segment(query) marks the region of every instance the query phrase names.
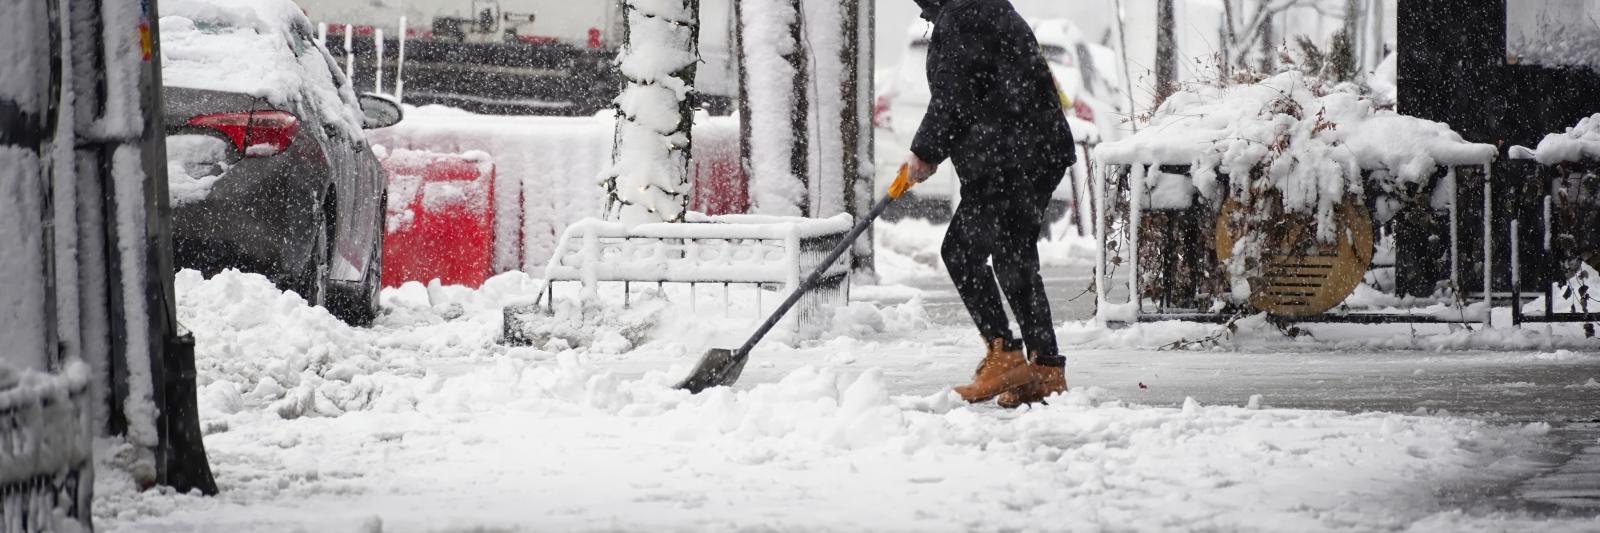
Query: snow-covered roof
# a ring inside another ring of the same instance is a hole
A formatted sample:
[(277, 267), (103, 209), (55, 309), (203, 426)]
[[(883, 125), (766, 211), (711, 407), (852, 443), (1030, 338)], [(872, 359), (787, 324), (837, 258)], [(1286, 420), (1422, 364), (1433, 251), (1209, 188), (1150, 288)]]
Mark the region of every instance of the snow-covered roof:
[(1533, 158), (1543, 165), (1553, 165), (1581, 161), (1600, 161), (1600, 113), (1583, 119), (1574, 127), (1568, 129), (1565, 133), (1547, 135), (1532, 152)]
[[(1405, 181), (1422, 181), (1440, 165), (1486, 164), (1496, 158), (1497, 150), (1491, 145), (1467, 142), (1446, 125), (1378, 109), (1369, 98), (1339, 89), (1324, 93), (1313, 88), (1314, 81), (1299, 72), (1286, 72), (1254, 84), (1227, 87), (1195, 86), (1171, 95), (1139, 132), (1125, 140), (1102, 144), (1096, 151), (1096, 159), (1103, 163), (1129, 165), (1190, 165), (1198, 170), (1240, 175), (1264, 160), (1281, 135), (1289, 132), (1289, 151), (1305, 150), (1312, 155), (1342, 164), (1355, 164), (1365, 170), (1386, 170)], [(1291, 107), (1299, 107), (1299, 113), (1291, 113)]]
[(241, 93), (260, 97), (284, 109), (297, 102), (319, 108), (323, 116), (359, 136), (362, 114), (352, 88), (330, 56), (310, 40), (311, 24), (297, 5), (289, 0), (168, 0), (162, 3), (161, 36), (162, 73), (164, 86)]

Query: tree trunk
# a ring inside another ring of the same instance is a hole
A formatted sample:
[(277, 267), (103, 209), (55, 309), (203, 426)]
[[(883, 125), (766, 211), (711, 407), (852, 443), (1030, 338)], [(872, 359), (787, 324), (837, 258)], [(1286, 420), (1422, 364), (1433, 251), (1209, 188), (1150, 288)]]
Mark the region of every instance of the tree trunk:
[[(605, 183), (607, 218), (630, 224), (654, 222), (682, 222), (686, 216), (691, 189), (689, 168), (694, 112), (698, 99), (693, 88), (699, 62), (699, 0), (674, 0), (672, 10), (665, 6), (654, 6), (664, 12), (642, 12), (636, 4), (640, 0), (628, 0), (624, 5), (624, 46), (619, 58), (627, 82), (618, 100), (612, 165)], [(670, 126), (657, 119), (664, 112), (676, 113), (676, 119)], [(652, 42), (640, 42), (640, 34), (653, 37)]]
[(790, 163), (794, 175), (798, 177), (807, 193), (799, 204), (803, 216), (812, 216), (818, 206), (811, 205), (814, 182), (810, 173), (809, 158), (811, 154), (810, 134), (811, 130), (809, 118), (811, 105), (809, 88), (811, 84), (811, 78), (808, 59), (809, 53), (804, 28), (801, 21), (805, 9), (800, 0), (788, 0), (797, 15), (790, 26), (791, 35), (796, 44), (792, 53), (784, 57), (794, 69), (792, 106), (789, 114), (794, 135)]
[(1332, 59), (1335, 66), (1336, 78), (1345, 81), (1362, 78), (1361, 65), (1362, 22), (1366, 15), (1363, 5), (1365, 0), (1346, 0), (1345, 17), (1341, 36), (1336, 36), (1331, 50), (1335, 55)]
[(1230, 77), (1235, 63), (1235, 50), (1238, 45), (1238, 35), (1234, 4), (1236, 0), (1222, 0), (1224, 11), (1224, 21), (1221, 58), (1219, 67), (1224, 78)]
[(1153, 107), (1158, 108), (1167, 97), (1177, 91), (1178, 75), (1175, 9), (1174, 0), (1158, 0), (1157, 45), (1155, 63), (1155, 97)]
[[(873, 203), (873, 170), (871, 146), (873, 105), (872, 76), (868, 73), (872, 63), (870, 39), (872, 25), (863, 23), (873, 7), (873, 0), (842, 0), (842, 28), (840, 33), (843, 40), (840, 60), (844, 66), (841, 93), (846, 102), (841, 111), (844, 184), (844, 208), (854, 219), (859, 220), (867, 213)], [(852, 254), (852, 271), (870, 276), (874, 274), (871, 235), (863, 235)]]
[[(1275, 13), (1269, 13), (1263, 19), (1259, 30), (1260, 36), (1261, 54), (1262, 54), (1260, 67), (1263, 74), (1271, 74), (1277, 71), (1278, 45), (1278, 37), (1274, 19)], [(1258, 12), (1264, 12), (1270, 8), (1272, 0), (1260, 0), (1258, 7)]]

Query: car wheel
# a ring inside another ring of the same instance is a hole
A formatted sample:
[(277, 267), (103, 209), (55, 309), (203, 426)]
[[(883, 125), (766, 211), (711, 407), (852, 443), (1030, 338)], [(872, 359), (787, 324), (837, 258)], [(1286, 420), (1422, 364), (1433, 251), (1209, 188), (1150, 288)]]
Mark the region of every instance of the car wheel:
[[(348, 324), (354, 326), (369, 326), (380, 313), (380, 294), (382, 286), (382, 257), (384, 226), (380, 223), (374, 242), (374, 248), (369, 251), (371, 258), (360, 286), (354, 291), (343, 291), (333, 295), (329, 308), (330, 312)], [(385, 213), (387, 197), (386, 193), (380, 202), (379, 213)]]
[(329, 292), (329, 278), (332, 248), (329, 236), (332, 225), (328, 222), (326, 214), (321, 214), (315, 232), (315, 238), (307, 264), (302, 275), (302, 297), (312, 306), (327, 307)]

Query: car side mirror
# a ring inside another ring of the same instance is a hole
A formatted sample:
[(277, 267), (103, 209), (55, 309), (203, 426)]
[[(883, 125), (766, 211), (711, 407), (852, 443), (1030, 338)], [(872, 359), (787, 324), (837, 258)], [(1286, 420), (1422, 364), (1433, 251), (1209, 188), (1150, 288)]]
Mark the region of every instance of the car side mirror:
[(403, 119), (404, 113), (398, 102), (389, 96), (375, 93), (363, 93), (358, 96), (358, 102), (363, 113), (363, 129), (380, 129), (395, 125)]

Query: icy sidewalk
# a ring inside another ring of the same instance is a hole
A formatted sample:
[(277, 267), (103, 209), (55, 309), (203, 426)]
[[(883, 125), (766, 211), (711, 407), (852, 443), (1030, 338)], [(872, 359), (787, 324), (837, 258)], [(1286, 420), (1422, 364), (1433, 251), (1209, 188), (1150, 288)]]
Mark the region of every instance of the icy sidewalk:
[(1443, 504), (1439, 493), (1499, 486), (1533, 475), (1548, 425), (1500, 425), (1458, 418), (1184, 404), (1180, 409), (1127, 405), (1097, 386), (1083, 386), (1048, 407), (1012, 412), (966, 407), (929, 384), (958, 381), (970, 370), (968, 332), (931, 327), (915, 319), (914, 302), (889, 309), (855, 308), (840, 329), (851, 336), (813, 347), (760, 349), (744, 387), (691, 396), (668, 388), (721, 326), (738, 331), (738, 320), (710, 320), (699, 330), (674, 321), (637, 346), (621, 331), (584, 349), (496, 347), (501, 299), (517, 297), (523, 282), (502, 276), (480, 292), (436, 289), (432, 299), (401, 291), (385, 294), (394, 309), (375, 330), (350, 329), (256, 276), (228, 273), (208, 281), (186, 272), (179, 277), (180, 316), (199, 336), (201, 406), (209, 450), (224, 494), (213, 499), (135, 491), (111, 471), (97, 477), (97, 524), (107, 531), (190, 531), (729, 530), (1262, 530), (1593, 530), (1595, 519), (1535, 522), (1526, 517), (1460, 513)]

